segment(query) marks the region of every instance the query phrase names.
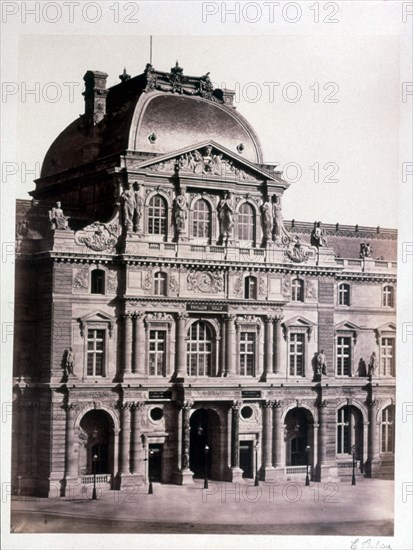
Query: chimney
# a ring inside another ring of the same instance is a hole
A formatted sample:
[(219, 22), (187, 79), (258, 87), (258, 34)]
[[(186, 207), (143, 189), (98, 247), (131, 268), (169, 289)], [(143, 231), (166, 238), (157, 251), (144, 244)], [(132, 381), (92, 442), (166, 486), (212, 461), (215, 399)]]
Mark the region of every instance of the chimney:
[(85, 86), (85, 90), (83, 94), (85, 98), (85, 121), (87, 126), (93, 126), (102, 120), (106, 113), (106, 98), (108, 91), (106, 88), (106, 81), (109, 74), (102, 72), (88, 70), (84, 76)]

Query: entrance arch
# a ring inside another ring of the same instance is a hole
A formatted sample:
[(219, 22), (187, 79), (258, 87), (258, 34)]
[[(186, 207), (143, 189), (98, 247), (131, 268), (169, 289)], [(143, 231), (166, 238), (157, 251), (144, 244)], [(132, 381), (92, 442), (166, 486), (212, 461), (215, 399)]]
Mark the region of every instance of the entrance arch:
[[(205, 474), (205, 463), (207, 463), (207, 472), (208, 478), (217, 480), (222, 479), (223, 471), (223, 447), (221, 423), (218, 413), (212, 409), (206, 408), (198, 408), (192, 414), (190, 420), (190, 469), (194, 474), (194, 478), (202, 478)], [(205, 456), (205, 445), (208, 445), (209, 450), (206, 460)]]
[[(79, 422), (79, 439), (80, 443), (79, 450), (79, 475), (90, 475), (95, 471), (96, 474), (111, 474), (113, 479), (114, 467), (114, 427), (113, 420), (109, 414), (103, 410), (96, 409), (86, 412)], [(98, 458), (93, 462), (94, 456)]]
[(287, 412), (285, 419), (285, 423), (284, 427), (285, 431), (286, 455), (286, 466), (304, 466), (307, 460), (306, 453), (306, 446), (310, 447), (308, 455), (309, 463), (313, 465), (314, 447), (314, 420), (311, 413), (308, 409), (301, 407), (295, 407)]

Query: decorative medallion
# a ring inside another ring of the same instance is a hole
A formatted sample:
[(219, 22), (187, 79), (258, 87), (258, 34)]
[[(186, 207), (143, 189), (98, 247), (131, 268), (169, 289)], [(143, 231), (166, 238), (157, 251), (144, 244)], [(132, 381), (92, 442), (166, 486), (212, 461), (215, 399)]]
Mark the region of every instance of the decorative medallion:
[(209, 293), (222, 292), (224, 288), (224, 278), (222, 273), (214, 272), (197, 272), (193, 271), (188, 274), (187, 281), (187, 287), (189, 291), (198, 291), (204, 293)]

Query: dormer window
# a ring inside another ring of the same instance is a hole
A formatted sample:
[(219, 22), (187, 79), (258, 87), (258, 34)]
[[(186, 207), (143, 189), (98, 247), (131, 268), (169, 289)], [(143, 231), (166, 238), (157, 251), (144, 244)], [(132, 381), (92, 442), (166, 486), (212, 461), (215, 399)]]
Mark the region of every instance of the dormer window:
[(105, 272), (100, 269), (96, 269), (92, 271), (91, 276), (91, 293), (94, 294), (105, 294)]

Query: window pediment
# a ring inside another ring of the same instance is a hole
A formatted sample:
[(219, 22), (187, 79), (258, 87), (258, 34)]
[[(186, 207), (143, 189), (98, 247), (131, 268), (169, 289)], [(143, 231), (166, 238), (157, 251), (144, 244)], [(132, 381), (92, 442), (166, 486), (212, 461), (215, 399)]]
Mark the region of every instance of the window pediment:
[(356, 344), (361, 328), (353, 323), (349, 321), (344, 321), (340, 323), (335, 325), (335, 329), (336, 333), (342, 336), (351, 335), (353, 339), (354, 344)]
[(396, 335), (396, 324), (392, 322), (388, 322), (388, 323), (383, 324), (376, 328), (375, 331), (376, 339), (378, 344), (380, 343), (380, 339), (384, 336), (391, 337), (395, 337)]
[(111, 316), (104, 312), (100, 310), (96, 310), (96, 311), (86, 315), (78, 319), (80, 326), (80, 332), (82, 337), (84, 337), (85, 330), (86, 326), (107, 326), (109, 330), (109, 336), (112, 337), (114, 323), (115, 319)]
[(288, 320), (283, 323), (284, 335), (284, 339), (287, 340), (289, 332), (297, 331), (298, 332), (305, 332), (307, 335), (309, 341), (310, 341), (312, 332), (317, 323), (315, 323), (302, 316), (297, 316)]

